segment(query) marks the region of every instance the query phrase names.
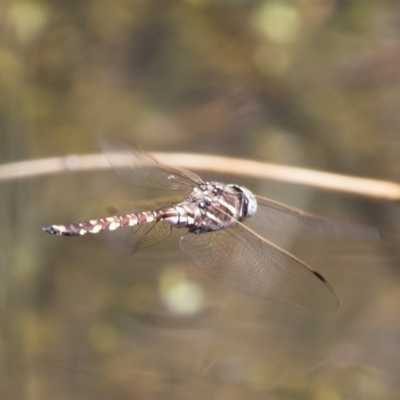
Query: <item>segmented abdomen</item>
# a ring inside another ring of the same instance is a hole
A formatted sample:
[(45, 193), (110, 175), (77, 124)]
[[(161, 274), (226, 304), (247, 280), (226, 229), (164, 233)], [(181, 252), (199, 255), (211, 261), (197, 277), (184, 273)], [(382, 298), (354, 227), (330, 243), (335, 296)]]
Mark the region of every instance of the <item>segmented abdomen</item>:
[(149, 211), (147, 212), (142, 212), (104, 218), (85, 221), (80, 222), (67, 225), (53, 225), (42, 229), (51, 234), (68, 236), (83, 235), (87, 233), (97, 233), (103, 230), (116, 230), (116, 229), (128, 226), (132, 226), (159, 221), (162, 216), (162, 212), (158, 211), (153, 212)]

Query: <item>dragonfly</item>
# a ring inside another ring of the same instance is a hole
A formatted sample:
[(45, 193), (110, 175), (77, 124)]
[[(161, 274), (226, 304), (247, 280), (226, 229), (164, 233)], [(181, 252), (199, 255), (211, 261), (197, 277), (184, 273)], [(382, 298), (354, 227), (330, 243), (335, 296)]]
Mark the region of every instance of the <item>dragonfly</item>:
[[(241, 293), (257, 298), (284, 301), (305, 309), (321, 312), (330, 312), (339, 309), (339, 300), (332, 287), (323, 276), (304, 262), (269, 239), (268, 234), (272, 237), (292, 233), (300, 235), (312, 233), (318, 235), (327, 231), (339, 237), (348, 236), (371, 240), (378, 239), (377, 229), (365, 225), (337, 220), (313, 214), (254, 194), (243, 186), (203, 180), (193, 172), (163, 164), (131, 143), (121, 140), (101, 139), (100, 145), (107, 160), (117, 173), (125, 180), (136, 186), (169, 191), (175, 194), (172, 198), (150, 201), (144, 209), (134, 209), (121, 214), (64, 225), (51, 225), (42, 229), (54, 235), (73, 236), (116, 230), (124, 231), (122, 240), (127, 241), (132, 254), (170, 236), (173, 228), (187, 229), (179, 241), (180, 249), (193, 263), (210, 276)], [(261, 229), (264, 235), (258, 234)]]

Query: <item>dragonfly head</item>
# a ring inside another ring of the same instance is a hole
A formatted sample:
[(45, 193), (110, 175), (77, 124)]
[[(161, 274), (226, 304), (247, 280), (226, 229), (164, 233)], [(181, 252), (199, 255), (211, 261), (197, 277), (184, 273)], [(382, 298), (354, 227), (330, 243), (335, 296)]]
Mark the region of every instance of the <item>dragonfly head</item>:
[(252, 216), (256, 213), (257, 209), (257, 201), (253, 193), (248, 189), (242, 186), (240, 186), (233, 184), (229, 184), (228, 187), (238, 192), (242, 193), (243, 197), (245, 200), (244, 214), (243, 216), (244, 218), (248, 218)]

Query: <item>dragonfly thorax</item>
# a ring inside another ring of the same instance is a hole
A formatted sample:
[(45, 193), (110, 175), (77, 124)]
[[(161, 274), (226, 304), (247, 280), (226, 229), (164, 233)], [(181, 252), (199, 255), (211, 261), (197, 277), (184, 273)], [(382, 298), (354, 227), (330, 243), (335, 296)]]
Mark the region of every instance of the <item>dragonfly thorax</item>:
[(206, 182), (196, 187), (195, 186), (185, 202), (185, 203), (192, 208), (194, 216), (194, 221), (189, 228), (190, 232), (198, 234), (223, 229), (234, 225), (237, 221), (241, 221), (253, 215), (256, 209), (256, 201), (254, 195), (247, 189), (234, 185), (228, 185), (217, 182)]

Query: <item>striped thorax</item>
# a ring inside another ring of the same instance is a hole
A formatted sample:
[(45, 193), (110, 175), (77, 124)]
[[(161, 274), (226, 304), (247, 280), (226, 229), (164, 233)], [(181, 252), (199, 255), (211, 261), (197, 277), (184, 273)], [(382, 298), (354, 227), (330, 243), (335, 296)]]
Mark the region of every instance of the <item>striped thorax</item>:
[(251, 216), (255, 213), (257, 207), (257, 203), (253, 194), (247, 189), (234, 185), (227, 185), (216, 182), (205, 182), (192, 190), (185, 203), (192, 206), (194, 219), (193, 223), (188, 225), (190, 232), (198, 234), (211, 231), (215, 231), (229, 227), (235, 224), (236, 220), (241, 221)]

